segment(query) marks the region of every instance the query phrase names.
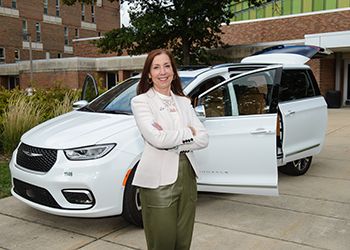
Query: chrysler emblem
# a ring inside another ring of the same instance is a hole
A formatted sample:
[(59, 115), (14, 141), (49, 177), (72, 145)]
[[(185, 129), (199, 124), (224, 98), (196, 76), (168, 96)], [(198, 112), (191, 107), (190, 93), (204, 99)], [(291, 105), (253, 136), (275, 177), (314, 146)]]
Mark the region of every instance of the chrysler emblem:
[(30, 157), (39, 157), (44, 155), (38, 153), (34, 153), (24, 150), (22, 150), (23, 153)]

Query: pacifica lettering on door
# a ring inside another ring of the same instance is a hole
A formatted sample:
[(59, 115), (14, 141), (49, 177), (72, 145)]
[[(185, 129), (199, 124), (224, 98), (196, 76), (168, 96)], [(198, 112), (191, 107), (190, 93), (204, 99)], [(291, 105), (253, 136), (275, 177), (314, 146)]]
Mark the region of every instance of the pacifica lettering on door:
[(212, 170), (203, 170), (198, 172), (201, 172), (199, 173), (206, 174), (229, 174), (229, 171), (225, 170), (224, 171)]

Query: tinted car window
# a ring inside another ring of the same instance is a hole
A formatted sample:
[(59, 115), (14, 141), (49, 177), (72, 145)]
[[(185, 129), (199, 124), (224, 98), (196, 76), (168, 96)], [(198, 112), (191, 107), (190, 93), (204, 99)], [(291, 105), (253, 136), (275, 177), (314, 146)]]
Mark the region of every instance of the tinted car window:
[[(98, 112), (105, 113), (128, 114), (132, 114), (131, 107), (131, 99), (136, 96), (136, 91), (138, 83), (140, 79), (138, 78), (131, 78), (119, 84), (94, 100), (88, 105), (80, 109), (80, 111)], [(181, 77), (182, 85), (184, 89), (194, 78), (192, 77)]]
[(260, 72), (240, 78), (236, 81), (234, 83), (235, 94), (237, 98), (238, 108), (240, 115), (248, 115), (268, 113), (270, 104), (271, 101), (275, 75), (275, 70), (272, 70), (264, 72)]
[(279, 101), (281, 102), (285, 101), (294, 100), (315, 96), (315, 91), (312, 84), (308, 74), (307, 75), (307, 71), (301, 70), (284, 70), (282, 73), (281, 82), (279, 90)]
[(269, 104), (271, 101), (276, 71), (275, 69), (271, 70), (250, 74), (228, 82), (218, 87), (201, 97), (200, 104), (204, 106), (207, 117), (219, 117), (228, 116), (262, 114), (269, 111)]
[(225, 78), (221, 76), (216, 76), (214, 77), (213, 77), (204, 81), (197, 86), (189, 95), (190, 96), (192, 101), (194, 101), (199, 95), (212, 87), (213, 87), (219, 83), (225, 80)]
[(137, 84), (139, 80), (138, 78), (133, 78), (121, 83), (96, 99), (92, 101), (89, 105), (82, 108), (81, 111), (92, 111), (96, 112), (115, 113), (119, 113), (132, 114), (131, 109), (130, 102), (133, 97), (136, 96), (136, 92)]
[(205, 109), (206, 115), (208, 117), (215, 117), (232, 116), (231, 105), (232, 99), (231, 101), (230, 94), (230, 88), (233, 84), (231, 83), (229, 84), (222, 85), (205, 95), (202, 100), (201, 104), (203, 104)]

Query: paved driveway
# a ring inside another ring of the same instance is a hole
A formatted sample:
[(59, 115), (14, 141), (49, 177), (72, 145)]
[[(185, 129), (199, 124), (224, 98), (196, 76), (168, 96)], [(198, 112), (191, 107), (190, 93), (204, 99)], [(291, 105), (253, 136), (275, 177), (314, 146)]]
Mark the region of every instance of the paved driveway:
[[(315, 157), (311, 168), (305, 176), (293, 177), (279, 174), (280, 197), (271, 197), (240, 195), (230, 195), (203, 193), (199, 194), (194, 235), (191, 249), (205, 250), (260, 249), (350, 249), (350, 109), (335, 109), (329, 111), (329, 124), (325, 147), (321, 154)], [(10, 197), (0, 200), (0, 249), (121, 249), (146, 249), (143, 231), (128, 224), (120, 217), (114, 217), (99, 219), (83, 219), (60, 217), (39, 212), (19, 202), (14, 197)]]

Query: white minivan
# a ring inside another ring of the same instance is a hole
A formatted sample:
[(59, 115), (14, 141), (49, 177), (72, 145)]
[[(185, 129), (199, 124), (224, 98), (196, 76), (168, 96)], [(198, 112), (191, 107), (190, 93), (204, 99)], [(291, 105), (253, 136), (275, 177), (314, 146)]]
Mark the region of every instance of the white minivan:
[[(320, 152), (324, 141), (327, 122), (327, 105), (319, 90), (317, 83), (309, 67), (305, 64), (313, 55), (323, 53), (321, 48), (310, 46), (286, 46), (282, 45), (264, 50), (237, 63), (219, 65), (195, 70), (179, 71), (185, 93), (192, 98), (197, 114), (209, 133), (209, 146), (205, 149), (194, 152), (199, 166), (198, 191), (270, 195), (278, 195), (278, 166), (282, 172), (293, 175), (303, 175), (310, 167), (312, 156)], [(139, 78), (133, 77), (116, 86), (79, 109), (47, 121), (35, 127), (23, 135), (20, 143), (14, 152), (10, 164), (12, 179), (12, 194), (18, 199), (39, 210), (58, 215), (80, 217), (102, 217), (122, 214), (127, 221), (142, 226), (141, 205), (137, 188), (131, 185), (134, 173), (140, 159), (144, 144), (131, 113), (130, 101), (136, 94), (136, 88)]]

